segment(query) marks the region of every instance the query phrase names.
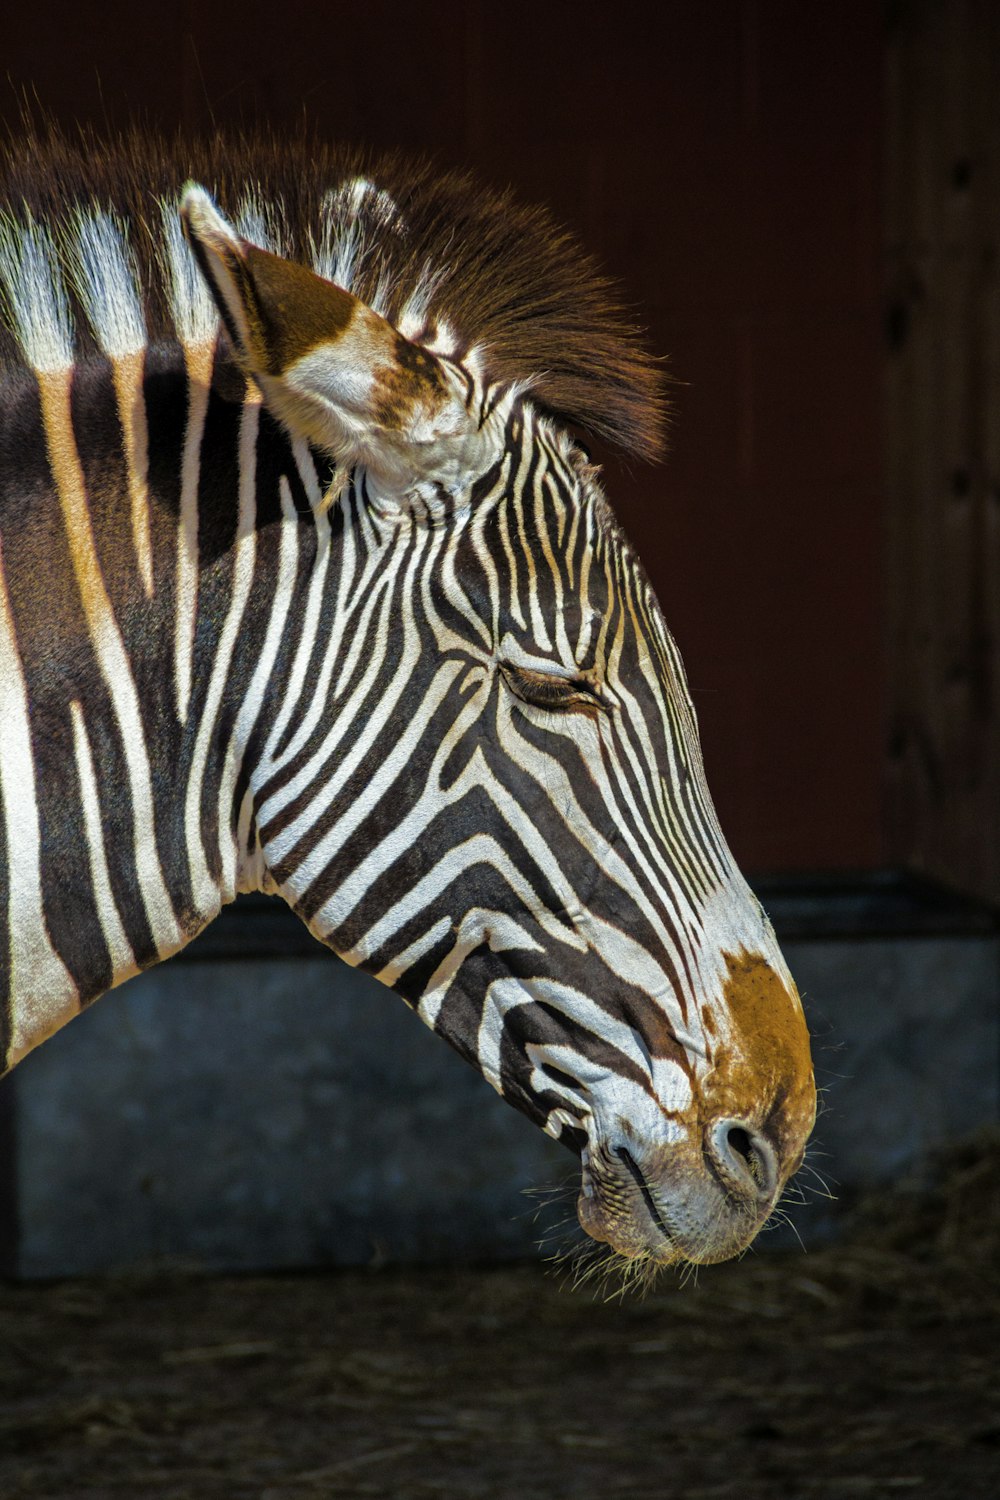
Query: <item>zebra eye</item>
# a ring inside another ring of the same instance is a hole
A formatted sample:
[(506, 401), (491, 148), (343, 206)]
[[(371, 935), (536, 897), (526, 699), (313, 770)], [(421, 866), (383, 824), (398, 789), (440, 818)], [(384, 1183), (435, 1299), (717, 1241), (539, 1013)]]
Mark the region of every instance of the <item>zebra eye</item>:
[(524, 667), (507, 661), (500, 661), (499, 668), (506, 684), (514, 695), (524, 702), (540, 708), (556, 711), (580, 711), (593, 713), (607, 707), (598, 684), (585, 677), (567, 677)]

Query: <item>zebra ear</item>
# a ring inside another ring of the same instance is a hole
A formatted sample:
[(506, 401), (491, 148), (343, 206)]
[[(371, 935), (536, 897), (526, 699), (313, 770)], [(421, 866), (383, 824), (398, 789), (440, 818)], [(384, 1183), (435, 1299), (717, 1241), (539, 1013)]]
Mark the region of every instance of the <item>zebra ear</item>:
[(485, 439), (467, 407), (467, 388), (456, 372), (424, 348), (407, 340), (388, 322), (355, 296), (298, 264), (258, 248), (238, 235), (203, 188), (189, 183), (181, 198), (182, 223), (197, 260), (210, 286), (244, 371), (259, 385), (267, 402), (290, 429), (345, 462), (364, 462), (390, 483), (429, 478), (440, 481), (482, 472), (489, 462)]

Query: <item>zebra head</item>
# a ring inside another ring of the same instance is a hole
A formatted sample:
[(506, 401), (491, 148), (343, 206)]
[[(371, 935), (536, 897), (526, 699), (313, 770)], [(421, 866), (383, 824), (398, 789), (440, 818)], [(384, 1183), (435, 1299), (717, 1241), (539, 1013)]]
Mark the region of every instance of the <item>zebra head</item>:
[(340, 572), (330, 587), (305, 734), (291, 727), (254, 772), (255, 817), (269, 878), (328, 946), (393, 987), (510, 1102), (581, 1155), (579, 1218), (586, 1232), (625, 1256), (660, 1263), (722, 1260), (750, 1243), (801, 1160), (815, 1112), (815, 1091), (803, 1008), (766, 917), (733, 863), (709, 800), (683, 667), (649, 582), (603, 495), (596, 471), (567, 431), (521, 386), (489, 379), (487, 351), (455, 348), (441, 327), (403, 331), (347, 290), (240, 238), (201, 189), (189, 186), (182, 205), (188, 238), (217, 302), (238, 361), (292, 438), (333, 459), (334, 484), (322, 510), (339, 541)]

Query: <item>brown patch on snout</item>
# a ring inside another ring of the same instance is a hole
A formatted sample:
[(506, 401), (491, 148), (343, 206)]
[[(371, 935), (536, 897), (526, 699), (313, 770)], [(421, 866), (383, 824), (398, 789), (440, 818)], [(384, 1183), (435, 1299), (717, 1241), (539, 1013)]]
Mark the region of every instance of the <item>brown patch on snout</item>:
[(705, 1092), (712, 1117), (740, 1119), (756, 1123), (778, 1153), (782, 1181), (798, 1166), (815, 1117), (816, 1095), (808, 1031), (798, 996), (762, 955), (743, 952), (738, 955), (724, 954), (729, 972), (723, 993), (731, 1035), (717, 1053), (717, 1066), (706, 1081)]

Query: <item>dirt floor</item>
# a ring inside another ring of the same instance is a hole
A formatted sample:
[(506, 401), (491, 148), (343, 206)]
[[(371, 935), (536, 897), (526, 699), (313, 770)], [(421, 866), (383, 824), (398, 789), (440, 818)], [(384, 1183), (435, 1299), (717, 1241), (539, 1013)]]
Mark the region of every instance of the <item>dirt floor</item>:
[(75, 1496), (160, 1497), (164, 1500), (310, 1500), (324, 1496), (542, 1500), (687, 1500), (865, 1496), (952, 1500), (1000, 1497), (1000, 1287), (1000, 1141), (987, 1136), (950, 1156), (936, 1186), (871, 1205), (840, 1246), (806, 1255), (761, 1254), (698, 1274), (697, 1283), (666, 1279), (647, 1297), (600, 1301), (541, 1268), (398, 1270), (257, 1278), (153, 1277), (0, 1287), (0, 1496), (73, 1500)]

